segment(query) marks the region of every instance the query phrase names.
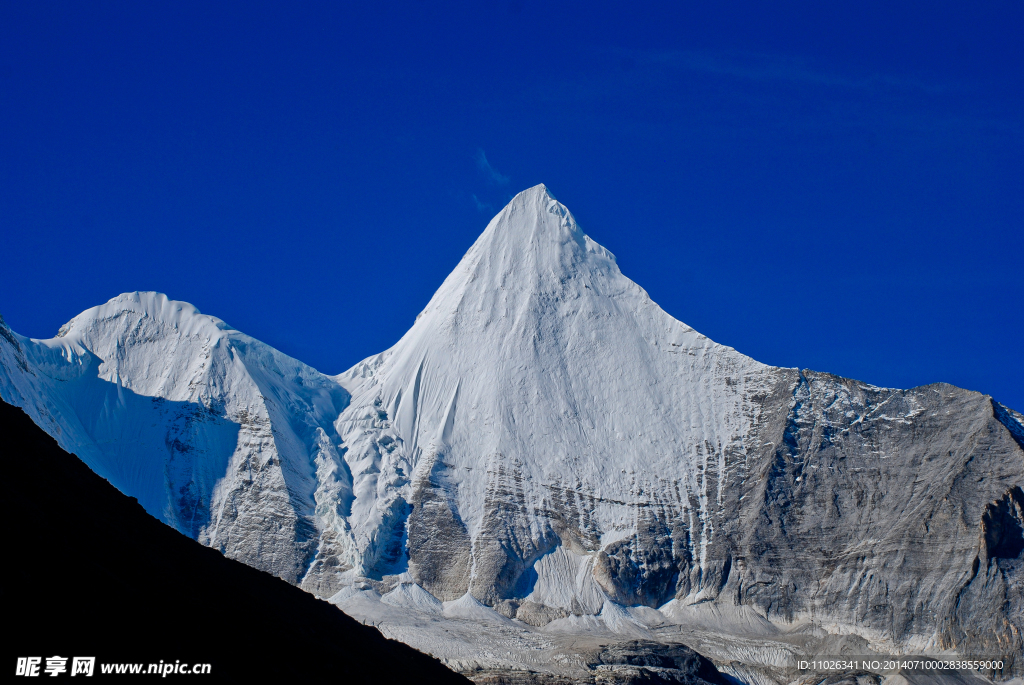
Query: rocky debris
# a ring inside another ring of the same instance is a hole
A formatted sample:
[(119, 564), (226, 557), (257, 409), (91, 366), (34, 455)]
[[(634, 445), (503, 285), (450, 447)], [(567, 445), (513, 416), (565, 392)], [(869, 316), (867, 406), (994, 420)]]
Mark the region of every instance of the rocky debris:
[(865, 671), (855, 671), (850, 673), (819, 675), (813, 675), (800, 678), (794, 681), (792, 685), (880, 685), (883, 681), (883, 676)]
[(514, 617), (528, 624), (534, 626), (542, 626), (546, 625), (552, 621), (569, 616), (569, 613), (563, 609), (556, 607), (551, 607), (531, 601), (527, 601), (520, 604)]
[(711, 662), (687, 647), (679, 644), (671, 645), (650, 641), (634, 641), (612, 644), (601, 650), (596, 656), (595, 662), (589, 665), (595, 669), (609, 670), (617, 674), (629, 672), (632, 679), (623, 682), (680, 683), (713, 683), (725, 685), (727, 682)]

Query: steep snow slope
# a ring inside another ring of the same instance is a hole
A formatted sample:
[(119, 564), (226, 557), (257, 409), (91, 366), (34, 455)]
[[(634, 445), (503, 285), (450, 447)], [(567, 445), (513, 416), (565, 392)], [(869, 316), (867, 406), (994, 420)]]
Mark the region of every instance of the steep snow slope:
[[(156, 293), (129, 293), (78, 315), (51, 340), (28, 340), (2, 325), (0, 396), (26, 410), (38, 424), (120, 490), (137, 498), (147, 511), (186, 534), (235, 558), (297, 583), (324, 535), (345, 534), (344, 519), (327, 511), (351, 497), (350, 480), (338, 453), (333, 421), (349, 399), (347, 393), (327, 377), (183, 303)], [(314, 496), (326, 502), (317, 518)]]
[[(404, 570), (403, 535), (407, 535), (409, 571), (433, 594), (448, 601), (469, 592), (490, 603), (511, 595), (524, 570), (561, 543), (578, 552), (593, 553), (634, 539), (652, 507), (686, 521), (687, 537), (674, 543), (697, 564), (706, 564), (708, 544), (715, 534), (712, 514), (725, 504), (720, 483), (729, 453), (741, 454), (758, 419), (758, 401), (781, 381), (776, 371), (711, 341), (663, 312), (642, 289), (621, 274), (611, 254), (584, 235), (566, 209), (540, 185), (519, 195), (493, 220), (396, 347), (362, 363), (338, 378), (354, 398), (338, 422), (354, 482), (353, 525), (364, 575)], [(617, 563), (606, 554), (597, 558), (594, 575), (612, 597), (657, 604), (675, 594), (673, 572), (650, 583), (646, 577), (617, 588)], [(672, 556), (673, 541), (666, 537), (651, 553)], [(687, 591), (700, 593), (703, 579), (695, 577)], [(403, 525), (413, 506), (418, 514)]]

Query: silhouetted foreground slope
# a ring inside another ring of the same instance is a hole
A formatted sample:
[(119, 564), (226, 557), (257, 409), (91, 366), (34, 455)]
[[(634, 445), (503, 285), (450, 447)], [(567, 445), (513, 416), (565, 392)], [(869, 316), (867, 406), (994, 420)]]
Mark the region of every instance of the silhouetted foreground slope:
[(63, 450), (19, 409), (0, 401), (0, 457), (5, 471), (3, 508), (7, 531), (4, 558), (5, 579), (0, 596), (8, 659), (4, 669), (14, 669), (17, 657), (50, 657), (56, 655), (67, 657), (82, 656), (97, 656), (96, 677), (101, 677), (99, 664), (118, 662), (155, 663), (161, 662), (211, 663), (211, 674), (196, 679), (238, 681), (258, 677), (278, 682), (311, 676), (328, 677), (338, 683), (469, 683), (434, 659), (355, 621), (333, 606), (273, 576), (228, 559), (167, 527)]

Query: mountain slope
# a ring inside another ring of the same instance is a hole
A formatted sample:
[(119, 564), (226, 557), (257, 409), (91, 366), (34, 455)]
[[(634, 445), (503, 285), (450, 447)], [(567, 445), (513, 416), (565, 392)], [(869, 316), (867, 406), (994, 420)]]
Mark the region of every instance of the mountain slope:
[(351, 683), (468, 683), (435, 660), (354, 621), (335, 608), (270, 575), (223, 557), (164, 526), (62, 449), (20, 410), (0, 401), (0, 431), (8, 488), (3, 499), (5, 519), (20, 524), (9, 528), (5, 554), (8, 563), (1, 598), (6, 624), (16, 627), (4, 641), (9, 656), (97, 656), (97, 663), (209, 663), (214, 681), (237, 682), (250, 678), (338, 678)]
[(628, 634), (655, 625), (712, 621), (723, 634), (855, 634), (882, 650), (954, 650), (962, 654), (1020, 654), (1024, 624), (1024, 429), (1021, 416), (984, 395), (941, 384), (896, 391), (812, 371), (769, 367), (710, 340), (668, 315), (618, 269), (612, 254), (586, 237), (565, 207), (541, 185), (519, 194), (496, 216), (396, 346), (331, 379), (190, 308), (150, 292), (124, 295), (78, 317), (53, 341), (28, 341), (0, 325), (0, 396), (22, 406), (64, 445), (78, 445), (87, 463), (180, 530), (237, 558), (336, 601), (362, 602), (367, 616), (388, 614), (388, 603), (411, 601), (410, 612), (445, 612), (512, 617), (539, 628)]
[(325, 376), (182, 302), (171, 301), (159, 293), (129, 293), (78, 315), (51, 340), (33, 341), (16, 335), (0, 321), (0, 397), (23, 408), (68, 451), (77, 452), (88, 466), (126, 493), (138, 498), (147, 511), (182, 532), (235, 558), (294, 582), (301, 579), (323, 536), (333, 538), (342, 519), (315, 515), (314, 494), (327, 490), (344, 499), (351, 485), (337, 451), (339, 441), (332, 423), (349, 399), (346, 391)]

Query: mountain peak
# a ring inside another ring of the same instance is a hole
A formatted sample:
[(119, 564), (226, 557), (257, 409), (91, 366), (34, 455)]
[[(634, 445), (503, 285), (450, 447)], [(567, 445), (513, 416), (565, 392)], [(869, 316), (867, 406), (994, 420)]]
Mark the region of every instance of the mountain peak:
[(538, 184), (519, 193), (492, 219), (481, 238), (485, 238), (492, 231), (506, 237), (520, 240), (543, 236), (552, 237), (567, 237), (566, 233), (578, 240), (585, 237), (567, 208), (555, 198), (544, 184)]
[(468, 326), (470, 319), (483, 329), (494, 323), (503, 328), (515, 322), (516, 336), (526, 335), (527, 323), (550, 314), (552, 304), (605, 298), (630, 291), (644, 300), (650, 300), (641, 288), (621, 274), (613, 254), (589, 238), (581, 229), (568, 209), (552, 195), (543, 183), (518, 193), (492, 220), (433, 296), (406, 337), (436, 334), (438, 326), (447, 329), (454, 320)]
[(436, 294), (433, 302), (456, 291), (464, 295), (467, 288), (477, 291), (510, 291), (549, 292), (560, 287), (569, 279), (586, 272), (606, 275), (619, 274), (613, 255), (588, 237), (580, 228), (568, 208), (556, 199), (543, 183), (518, 193), (492, 220)]
[(553, 200), (555, 199), (548, 188), (544, 183), (539, 183), (539, 184), (521, 191), (518, 195), (549, 198)]
[(103, 304), (84, 311), (63, 325), (57, 335), (58, 338), (88, 336), (91, 330), (103, 324), (121, 319), (136, 321), (142, 319), (148, 319), (163, 325), (182, 330), (186, 335), (201, 330), (214, 335), (233, 329), (218, 318), (202, 314), (196, 307), (187, 302), (172, 300), (162, 293), (151, 291), (136, 291), (120, 294)]

